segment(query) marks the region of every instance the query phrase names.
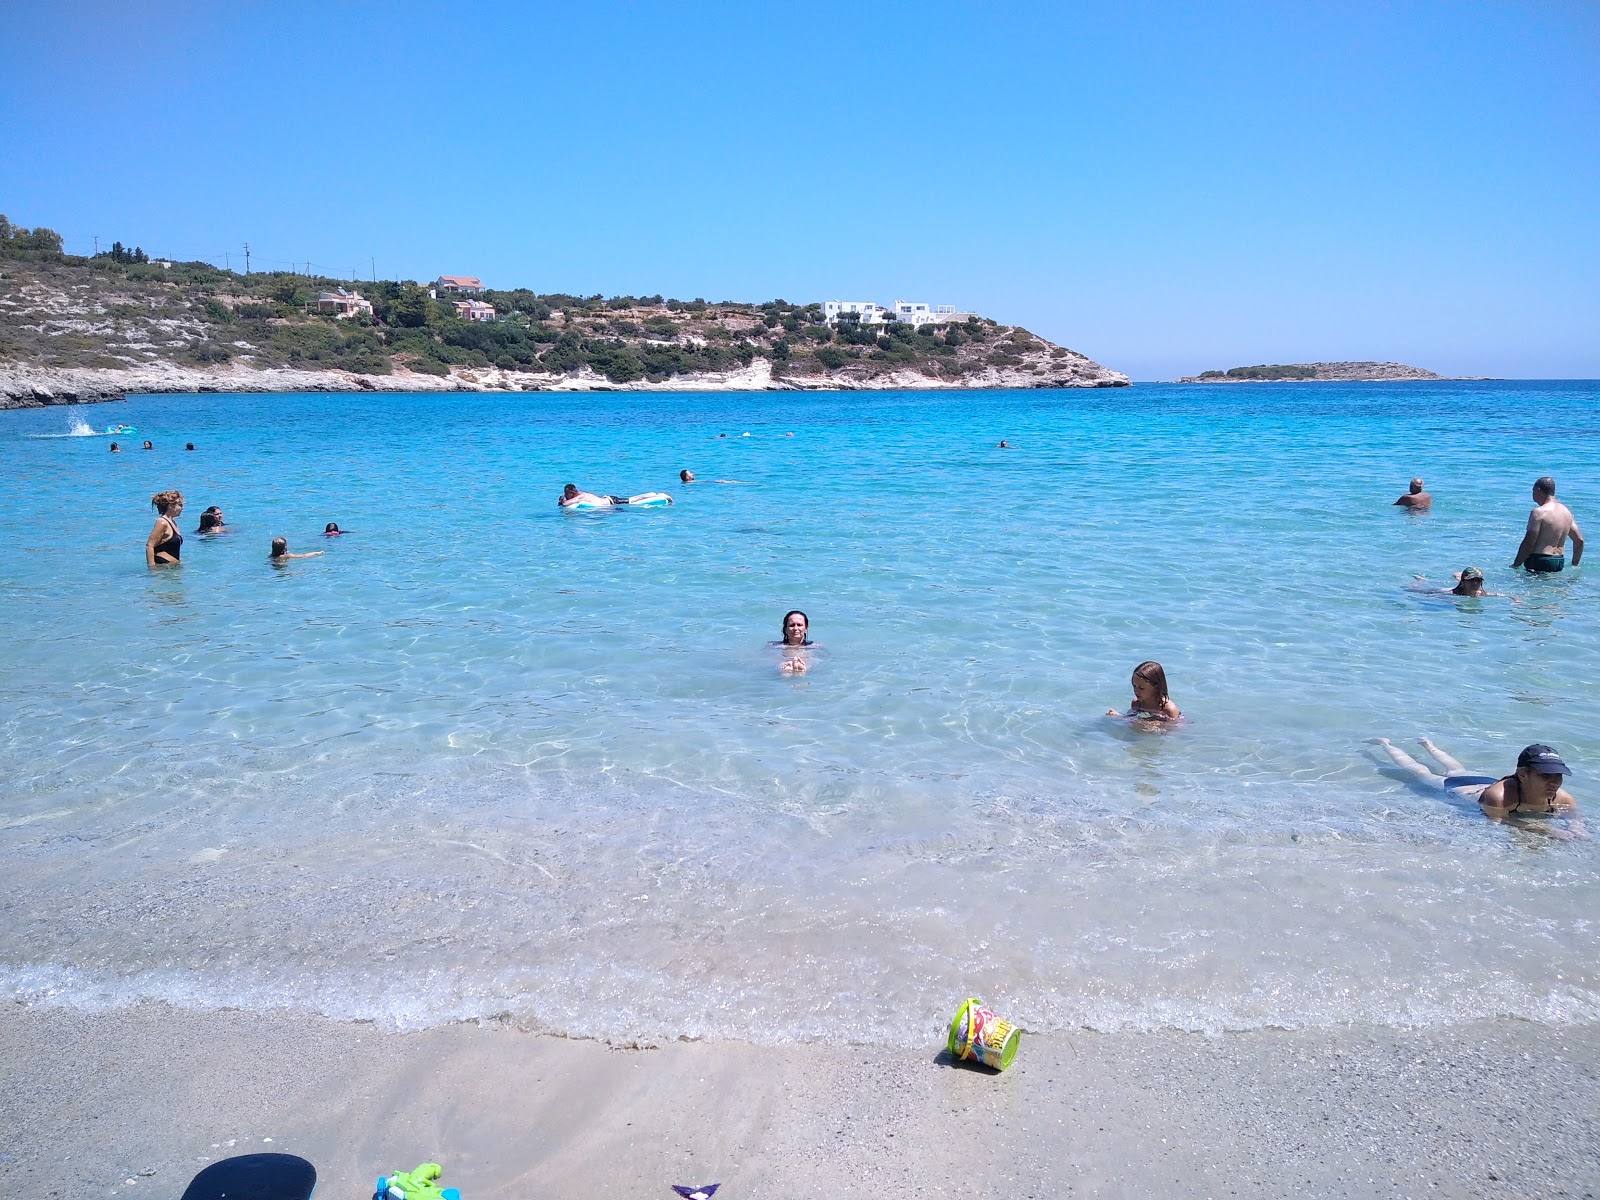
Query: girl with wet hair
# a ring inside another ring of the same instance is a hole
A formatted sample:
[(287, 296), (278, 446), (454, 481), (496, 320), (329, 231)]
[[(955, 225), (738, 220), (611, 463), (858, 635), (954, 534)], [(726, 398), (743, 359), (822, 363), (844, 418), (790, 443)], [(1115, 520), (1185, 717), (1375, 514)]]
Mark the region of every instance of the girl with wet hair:
[(180, 563), (183, 538), (176, 523), (182, 512), (184, 502), (181, 493), (176, 490), (168, 490), (152, 496), (151, 501), (159, 514), (148, 538), (145, 550), (147, 565), (151, 567)]
[(1153, 661), (1144, 661), (1133, 670), (1131, 681), (1134, 697), (1128, 713), (1121, 713), (1114, 709), (1107, 710), (1107, 715), (1147, 720), (1176, 720), (1181, 717), (1181, 712), (1169, 696), (1167, 679), (1163, 668), (1160, 663)]

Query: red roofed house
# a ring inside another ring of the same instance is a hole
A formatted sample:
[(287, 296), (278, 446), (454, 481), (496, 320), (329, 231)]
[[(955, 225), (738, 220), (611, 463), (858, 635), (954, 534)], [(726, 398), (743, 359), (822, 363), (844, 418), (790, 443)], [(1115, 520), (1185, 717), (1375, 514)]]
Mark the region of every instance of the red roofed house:
[(436, 280), (435, 287), (437, 292), (442, 294), (453, 293), (469, 295), (481, 294), (486, 290), (478, 277), (446, 276), (442, 275)]

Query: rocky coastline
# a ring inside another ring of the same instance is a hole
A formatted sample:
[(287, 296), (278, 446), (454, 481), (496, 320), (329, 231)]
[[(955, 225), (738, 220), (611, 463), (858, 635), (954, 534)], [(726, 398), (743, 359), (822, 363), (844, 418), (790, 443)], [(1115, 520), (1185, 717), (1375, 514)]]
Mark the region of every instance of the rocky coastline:
[(1127, 377), (1084, 359), (1064, 364), (1053, 360), (1050, 373), (1041, 376), (1030, 367), (988, 367), (959, 379), (934, 378), (913, 370), (866, 375), (853, 375), (848, 367), (825, 375), (788, 375), (774, 371), (772, 362), (759, 358), (748, 367), (728, 372), (681, 375), (655, 384), (644, 380), (619, 385), (586, 368), (570, 374), (545, 374), (487, 368), (457, 368), (445, 377), (398, 368), (387, 375), (362, 375), (340, 370), (304, 370), (278, 367), (257, 369), (237, 364), (207, 368), (157, 362), (122, 369), (66, 368), (0, 362), (0, 409), (116, 402), (132, 394), (319, 392), (649, 392), (1083, 388), (1128, 386)]

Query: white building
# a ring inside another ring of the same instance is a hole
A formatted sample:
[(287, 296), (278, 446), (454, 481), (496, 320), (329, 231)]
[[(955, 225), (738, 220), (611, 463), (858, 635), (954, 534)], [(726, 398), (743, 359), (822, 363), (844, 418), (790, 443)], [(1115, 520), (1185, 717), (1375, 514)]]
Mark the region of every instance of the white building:
[(949, 324), (963, 322), (977, 315), (950, 305), (934, 305), (896, 300), (892, 312), (892, 320), (916, 328), (926, 324)]
[(347, 291), (340, 287), (332, 292), (323, 292), (318, 295), (317, 305), (319, 312), (333, 315), (338, 319), (350, 319), (364, 316), (370, 319), (373, 315), (373, 307), (370, 301), (362, 297), (359, 293)]
[(872, 302), (841, 301), (831, 300), (823, 303), (824, 320), (831, 325), (837, 324), (841, 317), (847, 314), (854, 314), (858, 316), (860, 324), (866, 325), (881, 324), (888, 320), (888, 310)]
[(479, 277), (468, 277), (441, 275), (435, 282), (433, 286), (437, 293), (446, 294), (478, 295), (483, 293), (485, 289)]

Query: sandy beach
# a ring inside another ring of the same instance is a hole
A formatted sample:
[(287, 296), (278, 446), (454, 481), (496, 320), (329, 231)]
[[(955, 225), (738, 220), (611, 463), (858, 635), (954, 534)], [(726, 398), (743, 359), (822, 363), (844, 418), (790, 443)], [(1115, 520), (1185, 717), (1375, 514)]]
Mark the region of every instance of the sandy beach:
[(0, 1186), (12, 1200), (97, 1196), (176, 1197), (207, 1161), (262, 1149), (303, 1155), (319, 1169), (318, 1197), (368, 1197), (377, 1174), (436, 1159), (466, 1200), (521, 1197), (670, 1196), (670, 1184), (720, 1182), (728, 1200), (857, 1196), (1349, 1196), (1585, 1197), (1600, 1187), (1600, 1031), (1587, 1027), (1558, 1031), (1515, 1022), (1417, 1034), (1379, 1032), (1026, 1036), (1015, 1066), (1003, 1076), (949, 1062), (933, 1029), (924, 1055), (841, 1044), (770, 1047), (703, 1042), (628, 1049), (470, 1023), (410, 1035), (314, 1018), (182, 1011), (158, 1005), (93, 1014), (13, 1004), (0, 1027), (5, 1076)]

